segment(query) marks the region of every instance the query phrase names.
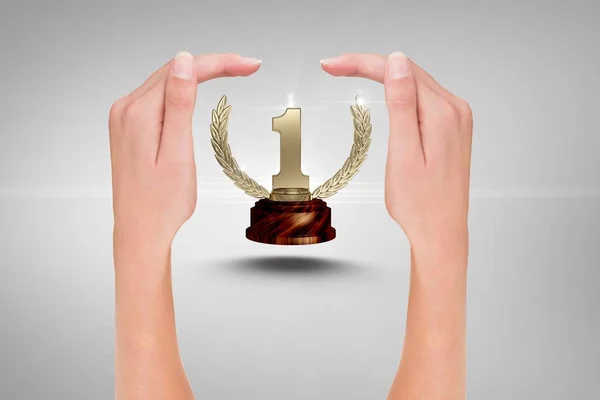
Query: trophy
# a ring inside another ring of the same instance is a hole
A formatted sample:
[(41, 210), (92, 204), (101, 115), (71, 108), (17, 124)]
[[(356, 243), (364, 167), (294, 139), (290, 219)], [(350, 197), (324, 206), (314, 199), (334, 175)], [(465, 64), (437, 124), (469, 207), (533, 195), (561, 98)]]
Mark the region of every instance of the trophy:
[(250, 225), (246, 230), (246, 238), (259, 243), (279, 245), (302, 245), (322, 243), (333, 240), (336, 236), (336, 230), (331, 224), (331, 210), (322, 199), (330, 197), (346, 186), (359, 171), (366, 158), (371, 141), (371, 132), (370, 113), (363, 105), (360, 97), (356, 96), (356, 103), (350, 107), (354, 125), (354, 140), (350, 154), (340, 170), (332, 177), (312, 192), (309, 189), (309, 177), (301, 171), (301, 108), (287, 108), (283, 114), (272, 119), (272, 130), (280, 134), (280, 172), (272, 177), (272, 188), (271, 193), (241, 170), (231, 151), (228, 141), (228, 123), (231, 106), (227, 105), (227, 99), (224, 95), (212, 112), (211, 131), (211, 142), (217, 161), (234, 184), (250, 196), (259, 199), (250, 210)]

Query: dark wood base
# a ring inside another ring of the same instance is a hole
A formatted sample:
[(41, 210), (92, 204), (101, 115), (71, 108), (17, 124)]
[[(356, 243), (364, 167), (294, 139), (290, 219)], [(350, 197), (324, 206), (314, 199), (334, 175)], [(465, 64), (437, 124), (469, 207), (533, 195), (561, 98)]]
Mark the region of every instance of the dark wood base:
[(331, 210), (324, 201), (318, 199), (296, 202), (279, 202), (266, 199), (260, 199), (251, 210), (251, 225), (246, 231), (246, 237), (250, 240), (266, 244), (285, 245), (302, 245), (322, 243), (332, 240), (336, 237), (336, 231), (331, 225)]

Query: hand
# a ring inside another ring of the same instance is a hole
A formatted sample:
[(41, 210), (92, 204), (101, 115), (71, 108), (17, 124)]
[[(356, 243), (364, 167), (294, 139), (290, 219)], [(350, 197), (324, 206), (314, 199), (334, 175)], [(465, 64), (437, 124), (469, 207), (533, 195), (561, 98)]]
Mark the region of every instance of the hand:
[(197, 197), (196, 182), (196, 170), (193, 151), (192, 119), (197, 93), (197, 84), (213, 78), (228, 76), (249, 76), (259, 69), (260, 61), (230, 54), (208, 55), (193, 57), (187, 53), (180, 53), (176, 58), (156, 72), (140, 87), (114, 104), (110, 113), (110, 141), (113, 179), (113, 202), (115, 221), (115, 233), (121, 238), (129, 238), (147, 243), (150, 238), (153, 245), (157, 239), (169, 247), (176, 233), (194, 212)]
[(466, 399), (466, 276), (468, 245), (467, 216), (468, 212), (472, 126), (472, 117), (469, 105), (443, 88), (429, 75), (401, 53), (395, 53), (387, 57), (369, 54), (347, 54), (335, 59), (326, 60), (322, 63), (325, 70), (335, 76), (354, 76), (368, 78), (384, 84), (386, 101), (389, 113), (390, 128), (385, 183), (385, 203), (390, 216), (401, 225), (411, 243), (411, 274), (405, 340), (400, 364), (388, 396), (389, 400), (421, 398), (434, 399)]
[(337, 58), (322, 61), (323, 69), (334, 76), (364, 77), (384, 84), (386, 101), (389, 113), (390, 129), (385, 181), (385, 203), (390, 216), (401, 225), (413, 246), (440, 240), (446, 241), (457, 237), (463, 239), (467, 231), (472, 130), (472, 113), (468, 104), (442, 87), (427, 73), (401, 53), (394, 53), (388, 57), (370, 54), (347, 54)]
[(173, 60), (153, 74), (141, 87), (116, 102), (110, 112), (110, 141), (113, 179), (115, 290), (116, 333), (115, 386), (117, 398), (154, 399), (162, 398), (193, 399), (193, 393), (188, 381), (180, 358), (176, 332), (170, 268), (171, 264), (171, 243), (178, 230), (192, 216), (196, 203), (196, 170), (193, 151), (192, 122), (198, 83), (214, 78), (228, 76), (247, 76), (259, 70), (260, 62), (235, 55), (209, 55), (194, 57), (187, 53), (181, 53)]

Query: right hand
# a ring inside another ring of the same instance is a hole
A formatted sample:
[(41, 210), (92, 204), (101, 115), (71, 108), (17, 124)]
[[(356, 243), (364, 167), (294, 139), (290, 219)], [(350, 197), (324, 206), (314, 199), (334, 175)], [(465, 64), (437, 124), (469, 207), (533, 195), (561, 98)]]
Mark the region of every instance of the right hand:
[(321, 62), (325, 71), (335, 76), (355, 76), (374, 80), (384, 84), (385, 94), (389, 115), (390, 129), (385, 181), (385, 203), (390, 216), (403, 228), (413, 246), (425, 246), (456, 239), (463, 240), (467, 236), (467, 218), (469, 203), (469, 191), (472, 129), (473, 123), (471, 110), (467, 102), (457, 97), (438, 84), (430, 75), (400, 53), (393, 53), (388, 57), (371, 54), (348, 54)]

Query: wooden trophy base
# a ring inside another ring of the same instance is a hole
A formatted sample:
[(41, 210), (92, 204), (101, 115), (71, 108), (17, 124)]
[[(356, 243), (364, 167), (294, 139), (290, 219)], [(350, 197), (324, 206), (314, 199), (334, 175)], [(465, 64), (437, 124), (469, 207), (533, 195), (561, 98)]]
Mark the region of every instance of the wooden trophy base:
[(246, 237), (250, 240), (264, 244), (287, 245), (304, 245), (321, 243), (333, 240), (336, 236), (336, 231), (331, 225), (331, 210), (324, 201), (318, 199), (294, 202), (274, 201), (267, 199), (260, 199), (251, 210), (251, 225), (246, 231)]

